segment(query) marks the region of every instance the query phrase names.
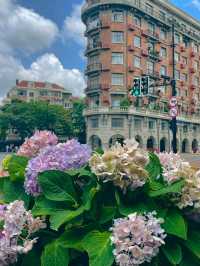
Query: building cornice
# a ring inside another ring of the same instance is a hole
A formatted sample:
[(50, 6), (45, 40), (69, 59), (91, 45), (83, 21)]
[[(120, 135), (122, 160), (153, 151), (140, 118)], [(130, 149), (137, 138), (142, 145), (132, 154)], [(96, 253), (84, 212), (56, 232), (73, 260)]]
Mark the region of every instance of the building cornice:
[[(152, 2), (156, 5), (160, 6), (161, 7), (170, 13), (171, 16), (174, 16), (173, 15), (178, 18), (181, 19), (187, 23), (194, 27), (198, 30), (200, 30), (200, 21), (196, 19), (179, 8), (174, 5), (170, 2), (166, 0), (153, 0), (150, 2)], [(82, 9), (82, 18), (84, 21), (84, 16), (85, 12), (89, 12), (96, 8), (101, 6), (102, 5), (112, 5), (110, 4), (116, 5), (120, 5), (129, 6), (133, 8), (137, 8), (139, 9), (136, 4), (134, 4), (133, 0), (98, 0), (100, 1), (95, 1), (94, 4), (85, 4)], [(144, 3), (141, 4), (144, 5)]]

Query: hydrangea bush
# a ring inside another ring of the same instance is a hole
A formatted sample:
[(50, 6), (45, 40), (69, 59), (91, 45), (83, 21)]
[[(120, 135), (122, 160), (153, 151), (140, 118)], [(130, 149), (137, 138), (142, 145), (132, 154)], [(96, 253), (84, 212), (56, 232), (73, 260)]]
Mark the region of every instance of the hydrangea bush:
[(22, 145), (18, 153), (4, 158), (0, 172), (0, 265), (29, 266), (137, 266), (141, 265), (164, 266), (176, 265), (185, 266), (200, 266), (200, 172), (194, 170), (189, 163), (183, 161), (179, 155), (169, 153), (153, 154), (139, 148), (137, 142), (130, 140), (126, 141), (123, 146), (117, 144), (107, 150), (103, 154), (93, 153), (87, 145), (83, 145), (75, 140), (70, 140), (65, 143), (58, 143), (58, 138), (53, 133), (46, 131), (38, 131)]

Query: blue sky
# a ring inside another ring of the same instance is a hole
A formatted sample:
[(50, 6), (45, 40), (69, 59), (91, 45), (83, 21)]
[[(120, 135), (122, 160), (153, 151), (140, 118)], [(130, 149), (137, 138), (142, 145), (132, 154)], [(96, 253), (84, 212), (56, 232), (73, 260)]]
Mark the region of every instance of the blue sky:
[[(70, 90), (76, 95), (81, 95), (85, 86), (83, 71), (86, 62), (83, 57), (84, 45), (85, 45), (83, 36), (84, 28), (80, 19), (80, 8), (83, 0), (58, 0), (54, 1), (50, 0), (0, 0), (0, 39), (4, 41), (0, 43), (0, 99), (4, 96), (7, 91), (13, 86), (16, 79), (48, 80), (51, 82), (56, 82)], [(200, 0), (172, 0), (171, 2), (199, 20), (200, 18)]]

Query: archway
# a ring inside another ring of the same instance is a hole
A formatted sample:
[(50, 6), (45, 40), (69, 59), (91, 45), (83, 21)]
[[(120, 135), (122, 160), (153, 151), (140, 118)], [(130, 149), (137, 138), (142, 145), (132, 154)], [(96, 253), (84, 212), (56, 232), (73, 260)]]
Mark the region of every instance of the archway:
[(135, 140), (139, 143), (139, 147), (142, 148), (143, 148), (143, 141), (141, 136), (137, 135), (136, 137), (135, 135)]
[(92, 149), (92, 150), (96, 150), (97, 149), (102, 148), (102, 144), (101, 139), (96, 135), (94, 135), (90, 137), (89, 143)]
[(155, 138), (151, 136), (151, 138), (150, 136), (147, 140), (147, 149), (151, 151), (154, 151), (155, 149), (156, 143)]
[(116, 144), (116, 143), (120, 143), (122, 146), (124, 143), (125, 138), (121, 135), (115, 135), (111, 137), (109, 141), (109, 147), (110, 147)]
[(195, 138), (192, 142), (192, 149), (193, 153), (197, 153), (198, 151), (198, 142)]
[(189, 153), (189, 143), (188, 139), (184, 139), (182, 143), (182, 153)]
[(165, 137), (161, 139), (160, 142), (160, 152), (166, 152), (167, 150), (167, 140)]

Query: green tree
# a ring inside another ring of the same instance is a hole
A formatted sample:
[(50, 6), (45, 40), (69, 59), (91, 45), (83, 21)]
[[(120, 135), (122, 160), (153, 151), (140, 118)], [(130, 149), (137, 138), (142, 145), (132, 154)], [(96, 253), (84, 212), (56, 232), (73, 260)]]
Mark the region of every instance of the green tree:
[(73, 136), (77, 138), (82, 143), (86, 143), (86, 125), (85, 120), (83, 114), (83, 112), (85, 108), (85, 103), (83, 98), (79, 99), (77, 99), (73, 101), (73, 107), (71, 115), (72, 117), (72, 126)]
[(0, 118), (0, 133), (1, 139), (5, 139), (7, 131), (11, 128), (17, 131), (19, 136), (21, 140), (24, 140), (26, 137), (31, 136), (36, 129), (41, 130), (50, 130), (54, 132), (61, 138), (72, 137), (71, 118), (70, 111), (66, 110), (61, 106), (57, 105), (53, 105), (43, 102), (31, 102), (29, 103), (17, 101), (13, 101), (12, 103), (6, 105), (1, 109)]

